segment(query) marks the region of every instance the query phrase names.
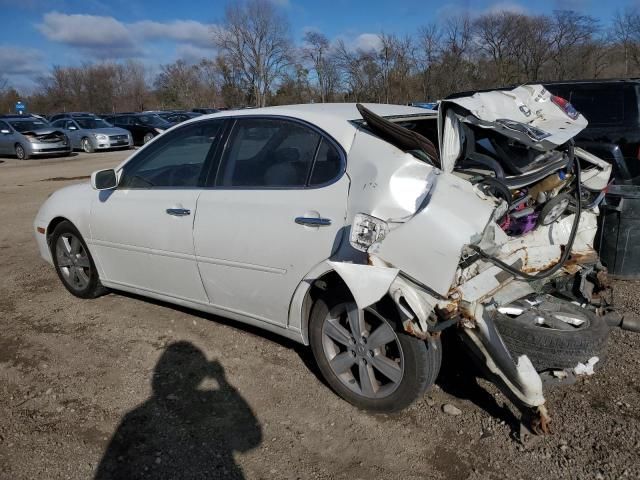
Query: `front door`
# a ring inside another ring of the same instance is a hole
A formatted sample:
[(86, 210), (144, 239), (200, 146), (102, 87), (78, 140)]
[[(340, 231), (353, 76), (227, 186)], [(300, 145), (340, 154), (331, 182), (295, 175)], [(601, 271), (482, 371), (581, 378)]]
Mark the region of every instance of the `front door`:
[(214, 154), (222, 121), (209, 120), (190, 124), (169, 133), (133, 157), (122, 169), (118, 188), (110, 191), (99, 192), (93, 202), (91, 214), (91, 248), (99, 264), (105, 281), (126, 287), (132, 287), (181, 299), (204, 303), (208, 301), (200, 279), (193, 248), (193, 223), (206, 167)]
[(269, 118), (241, 118), (236, 120), (227, 141), (214, 187), (204, 190), (199, 198), (194, 227), (195, 250), (203, 282), (211, 304), (221, 309), (283, 326), (287, 323), (289, 305), (296, 287), (312, 268), (330, 256), (340, 242), (345, 221), (349, 179), (344, 173), (345, 155), (332, 140), (307, 125), (288, 120)]

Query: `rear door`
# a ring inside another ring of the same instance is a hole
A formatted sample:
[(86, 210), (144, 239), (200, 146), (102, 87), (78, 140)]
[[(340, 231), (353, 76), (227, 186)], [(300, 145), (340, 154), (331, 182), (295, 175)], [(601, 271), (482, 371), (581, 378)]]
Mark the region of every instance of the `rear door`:
[(218, 308), (282, 326), (287, 323), (289, 305), (296, 287), (313, 267), (329, 257), (339, 244), (345, 221), (349, 180), (345, 173), (345, 155), (341, 148), (331, 139), (313, 127), (293, 120), (276, 118), (240, 117), (235, 122), (227, 139), (215, 180), (199, 197), (194, 227), (195, 252), (203, 282), (210, 302)]

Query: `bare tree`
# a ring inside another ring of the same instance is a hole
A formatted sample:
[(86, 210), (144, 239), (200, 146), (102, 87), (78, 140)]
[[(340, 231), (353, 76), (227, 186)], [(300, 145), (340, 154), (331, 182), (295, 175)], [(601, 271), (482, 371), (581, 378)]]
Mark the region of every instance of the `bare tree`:
[(290, 63), (289, 52), (290, 54), (289, 24), (287, 18), (278, 12), (273, 3), (267, 0), (249, 0), (231, 4), (227, 7), (222, 28), (214, 30), (214, 40), (216, 45), (239, 70), (243, 75), (246, 83), (250, 89), (257, 106), (265, 106), (268, 94), (275, 80), (283, 74), (285, 69)]
[(323, 33), (312, 31), (308, 31), (304, 37), (304, 44), (301, 51), (303, 60), (308, 63), (315, 75), (318, 85), (318, 89), (320, 97), (320, 101), (324, 103), (330, 98), (336, 85), (336, 63), (331, 51), (331, 46), (327, 37)]

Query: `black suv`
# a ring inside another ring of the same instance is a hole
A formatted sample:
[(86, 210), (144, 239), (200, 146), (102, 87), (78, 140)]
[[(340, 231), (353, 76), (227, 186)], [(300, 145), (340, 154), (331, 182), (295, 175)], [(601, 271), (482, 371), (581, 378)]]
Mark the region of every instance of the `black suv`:
[(588, 120), (589, 124), (576, 138), (576, 144), (613, 164), (613, 173), (616, 183), (640, 183), (640, 79), (623, 79), (621, 80), (595, 80), (554, 82), (543, 84), (551, 93), (567, 100)]
[(145, 144), (159, 134), (170, 128), (173, 125), (154, 113), (118, 113), (120, 114), (108, 115), (103, 117), (106, 121), (116, 126), (130, 131), (132, 135), (134, 144), (139, 145)]

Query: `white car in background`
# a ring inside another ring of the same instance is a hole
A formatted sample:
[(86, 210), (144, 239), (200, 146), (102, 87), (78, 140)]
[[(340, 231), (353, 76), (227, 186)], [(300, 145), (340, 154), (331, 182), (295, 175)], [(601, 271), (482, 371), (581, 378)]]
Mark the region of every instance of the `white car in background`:
[[(608, 329), (595, 295), (602, 275), (593, 246), (599, 193), (608, 185), (610, 165), (572, 146), (571, 139), (587, 124), (583, 117), (536, 85), (505, 92), (488, 92), (442, 102), (438, 113), (406, 106), (338, 104), (299, 105), (216, 113), (185, 122), (160, 135), (114, 169), (95, 172), (90, 183), (67, 187), (51, 195), (35, 218), (36, 237), (42, 257), (54, 265), (63, 285), (77, 297), (93, 298), (109, 289), (128, 291), (253, 324), (311, 346), (320, 370), (336, 393), (361, 408), (390, 412), (407, 406), (435, 381), (441, 362), (440, 332), (453, 325), (494, 381), (525, 410), (533, 414), (533, 427), (544, 432), (548, 420), (541, 382), (549, 372), (572, 371), (579, 362), (593, 366), (606, 344)], [(573, 279), (580, 274), (589, 287), (576, 294), (584, 308), (553, 295), (563, 279)], [(557, 351), (549, 351), (549, 345), (563, 346)]]

